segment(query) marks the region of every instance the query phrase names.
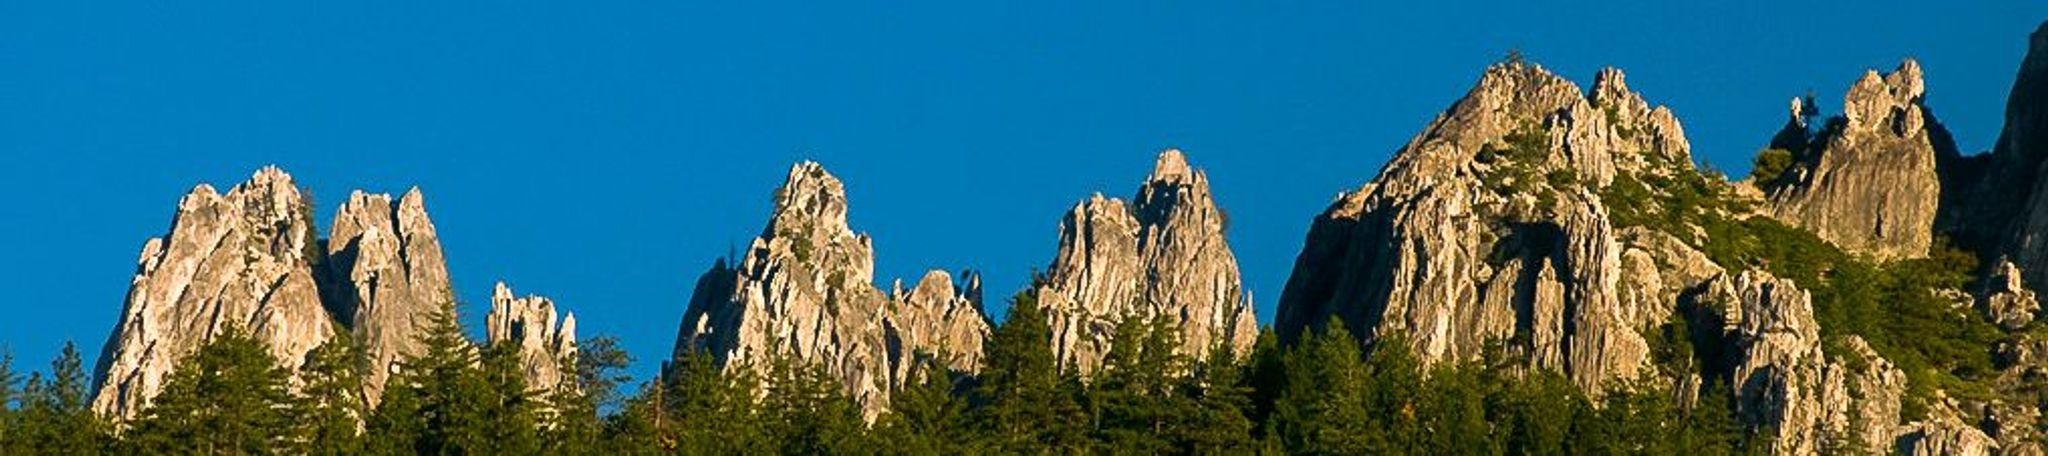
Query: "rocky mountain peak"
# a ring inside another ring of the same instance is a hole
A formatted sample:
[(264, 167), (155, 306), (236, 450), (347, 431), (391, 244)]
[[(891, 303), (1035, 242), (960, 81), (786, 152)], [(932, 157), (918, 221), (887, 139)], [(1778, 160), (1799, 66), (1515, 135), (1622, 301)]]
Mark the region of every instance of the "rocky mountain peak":
[(1611, 377), (1633, 378), (1648, 359), (1647, 343), (1638, 331), (1659, 324), (1669, 314), (1671, 297), (1705, 279), (1695, 272), (1715, 269), (1711, 263), (1667, 274), (1622, 274), (1659, 264), (1696, 265), (1705, 260), (1662, 233), (1639, 231), (1627, 235), (1611, 220), (1601, 192), (1620, 177), (1693, 175), (1685, 134), (1667, 108), (1651, 106), (1629, 88), (1621, 70), (1602, 70), (1591, 93), (1537, 65), (1513, 60), (1489, 66), (1472, 89), (1409, 141), (1370, 183), (1341, 197), (1316, 219), (1282, 296), (1275, 326), (1284, 341), (1336, 317), (1369, 342), (1402, 333), (1425, 362), (1473, 358), (1491, 342), (1500, 342), (1530, 365), (1564, 372), (1594, 392)]
[(493, 291), (490, 310), (486, 317), (486, 341), (492, 345), (508, 343), (518, 347), (528, 388), (544, 390), (555, 387), (559, 382), (575, 380), (565, 376), (562, 367), (564, 362), (574, 362), (576, 354), (575, 315), (570, 313), (558, 316), (554, 303), (548, 298), (530, 295), (518, 298), (504, 282), (497, 282)]
[(1935, 221), (1942, 197), (1941, 157), (1954, 155), (1954, 147), (1922, 103), (1925, 90), (1921, 68), (1910, 58), (1888, 73), (1866, 72), (1843, 97), (1844, 113), (1817, 134), (1810, 134), (1804, 120), (1811, 108), (1795, 101), (1792, 122), (1773, 139), (1774, 147), (1788, 147), (1797, 163), (1783, 175), (1761, 183), (1769, 197), (1771, 215), (1790, 224), (1810, 229), (1821, 237), (1848, 250), (1869, 254), (1880, 259), (1924, 257), (1932, 243)]
[(316, 251), (309, 204), (288, 173), (274, 167), (264, 167), (222, 196), (209, 185), (198, 185), (182, 199), (168, 234), (145, 242), (119, 323), (113, 328), (96, 366), (93, 410), (119, 420), (135, 416), (163, 386), (176, 362), (228, 327), (237, 327), (268, 344), (281, 365), (296, 369), (306, 352), (333, 336), (335, 329), (321, 303), (313, 267)]
[(949, 274), (930, 275), (907, 294), (888, 295), (874, 285), (872, 240), (847, 226), (847, 201), (843, 184), (820, 165), (808, 161), (793, 166), (784, 185), (777, 192), (771, 221), (736, 264), (720, 262), (700, 277), (679, 333), (676, 350), (679, 356), (701, 350), (727, 368), (761, 364), (772, 357), (785, 356), (824, 367), (860, 400), (870, 419), (887, 407), (889, 392), (907, 379), (904, 373), (921, 357), (946, 355), (945, 365), (971, 370), (988, 331), (988, 320), (981, 312), (978, 288), (968, 293), (955, 288)]
[(1045, 272), (1045, 284), (1034, 290), (1053, 330), (1055, 352), (1085, 372), (1092, 372), (1106, 353), (1116, 326), (1127, 318), (1162, 319), (1178, 332), (1185, 354), (1202, 355), (1217, 346), (1242, 352), (1256, 337), (1256, 322), (1244, 291), (1233, 253), (1224, 237), (1226, 218), (1212, 198), (1205, 173), (1191, 167), (1181, 151), (1169, 149), (1159, 155), (1153, 172), (1141, 186), (1133, 204), (1096, 194), (1077, 204), (1061, 221), (1057, 256)]
[(1154, 170), (1147, 180), (1148, 182), (1163, 182), (1176, 183), (1186, 179), (1194, 178), (1194, 171), (1190, 166), (1184, 154), (1179, 149), (1167, 149), (1159, 154), (1155, 162)]
[(1912, 59), (1905, 59), (1894, 71), (1881, 75), (1875, 70), (1869, 70), (1852, 86), (1844, 97), (1844, 115), (1847, 129), (1858, 131), (1887, 130), (1895, 135), (1902, 136), (1925, 130), (1922, 100), (1925, 92), (1924, 79), (1919, 63)]
[(439, 308), (453, 304), (453, 292), (436, 229), (427, 214), (423, 194), (415, 186), (394, 202), (390, 195), (356, 191), (338, 208), (329, 232), (327, 265), (335, 283), (328, 301), (338, 318), (350, 327), (369, 359), (365, 380), (366, 394), (373, 405), (379, 402), (386, 381), (405, 357), (421, 353), (415, 334)]

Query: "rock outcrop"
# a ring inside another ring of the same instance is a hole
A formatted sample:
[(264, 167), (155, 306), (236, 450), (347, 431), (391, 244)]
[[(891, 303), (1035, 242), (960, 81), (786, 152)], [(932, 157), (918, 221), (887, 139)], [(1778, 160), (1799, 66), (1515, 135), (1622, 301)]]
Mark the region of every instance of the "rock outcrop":
[(969, 277), (966, 289), (955, 286), (947, 274), (928, 274), (915, 289), (887, 296), (874, 285), (872, 239), (851, 230), (846, 221), (847, 202), (843, 184), (815, 162), (795, 165), (776, 195), (772, 219), (736, 265), (720, 263), (701, 276), (680, 330), (676, 348), (678, 355), (700, 350), (727, 368), (744, 365), (760, 366), (776, 355), (822, 366), (860, 401), (870, 419), (886, 408), (891, 387), (901, 384), (921, 356), (944, 356), (940, 361), (954, 369), (972, 370), (990, 326), (980, 307), (977, 280)]
[(1035, 292), (1053, 331), (1055, 353), (1085, 374), (1094, 371), (1108, 350), (1117, 325), (1129, 318), (1161, 322), (1176, 332), (1183, 354), (1199, 357), (1218, 347), (1242, 354), (1256, 338), (1257, 323), (1240, 278), (1237, 263), (1224, 236), (1227, 217), (1214, 202), (1205, 172), (1190, 167), (1180, 150), (1167, 150), (1160, 154), (1153, 171), (1130, 204), (1098, 194), (1076, 205), (1061, 221), (1058, 253)]
[(565, 376), (562, 363), (575, 361), (576, 352), (575, 317), (572, 313), (558, 316), (553, 300), (538, 296), (517, 297), (502, 281), (495, 286), (491, 301), (491, 308), (486, 317), (486, 342), (492, 346), (509, 343), (517, 347), (528, 388), (549, 391), (565, 381), (573, 383), (576, 379)]
[(436, 311), (454, 302), (445, 260), (434, 225), (426, 213), (422, 193), (415, 187), (400, 197), (395, 206), (389, 195), (354, 192), (337, 212), (330, 229), (327, 253), (334, 283), (328, 302), (340, 321), (348, 325), (369, 360), (364, 378), (366, 396), (373, 406), (379, 402), (385, 383), (405, 357), (421, 353), (415, 335)]
[(1735, 361), (1732, 376), (1738, 414), (1755, 429), (1769, 430), (1774, 454), (1882, 453), (1889, 449), (1900, 432), (1901, 398), (1906, 389), (1906, 375), (1879, 356), (1859, 338), (1847, 335), (1844, 344), (1853, 360), (1833, 359), (1824, 354), (1820, 328), (1814, 317), (1810, 294), (1791, 281), (1753, 271), (1713, 281), (1709, 286), (1720, 297), (1731, 300), (1721, 304), (1728, 310)]
[(1942, 179), (1937, 169), (1940, 156), (1955, 156), (1954, 145), (1923, 102), (1925, 89), (1919, 63), (1909, 59), (1887, 75), (1869, 71), (1844, 95), (1842, 116), (1830, 120), (1818, 135), (1800, 141), (1810, 127), (1804, 122), (1810, 108), (1795, 100), (1791, 122), (1773, 146), (1791, 148), (1799, 162), (1774, 182), (1759, 182), (1769, 195), (1769, 212), (1776, 218), (1808, 230), (1845, 249), (1882, 259), (1925, 257), (1932, 243), (1938, 208), (1942, 200)]
[[(1688, 141), (1668, 109), (1649, 105), (1627, 88), (1621, 71), (1602, 70), (1590, 96), (1568, 81), (1532, 64), (1509, 62), (1489, 67), (1476, 87), (1403, 147), (1370, 184), (1339, 197), (1314, 223), (1281, 299), (1275, 327), (1287, 341), (1309, 327), (1337, 317), (1369, 341), (1403, 333), (1426, 362), (1477, 357), (1489, 342), (1499, 341), (1534, 365), (1562, 371), (1591, 391), (1613, 378), (1632, 378), (1647, 365), (1648, 347), (1639, 330), (1660, 324), (1671, 314), (1672, 302), (1643, 303), (1622, 290), (1656, 280), (1661, 295), (1694, 286), (1675, 274), (1667, 287), (1663, 278), (1624, 277), (1625, 256), (1639, 266), (1665, 251), (1652, 244), (1625, 243), (1598, 191), (1619, 179), (1691, 173)], [(1689, 258), (1671, 258), (1667, 263), (1691, 263)]]
[(2039, 304), (2035, 293), (2026, 287), (2018, 267), (2007, 261), (1999, 263), (1987, 279), (1982, 293), (1984, 311), (1992, 320), (2008, 330), (2018, 330), (2033, 322), (2039, 310)]
[(317, 247), (308, 200), (286, 172), (267, 166), (223, 196), (207, 185), (199, 185), (181, 200), (169, 234), (149, 240), (142, 250), (122, 315), (108, 339), (96, 365), (93, 411), (120, 420), (134, 417), (163, 386), (174, 364), (226, 329), (235, 327), (266, 343), (280, 364), (292, 369), (301, 364), (304, 354), (331, 338), (337, 330), (321, 303), (315, 271), (322, 254)]

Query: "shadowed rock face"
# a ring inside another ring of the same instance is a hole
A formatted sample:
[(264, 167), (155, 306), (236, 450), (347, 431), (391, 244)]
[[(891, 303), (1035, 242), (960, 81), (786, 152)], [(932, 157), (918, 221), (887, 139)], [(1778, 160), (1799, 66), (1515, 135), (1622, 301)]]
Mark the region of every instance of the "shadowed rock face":
[[(1937, 167), (1940, 157), (1957, 154), (1946, 133), (1923, 104), (1925, 90), (1920, 66), (1910, 58), (1889, 74), (1866, 72), (1843, 98), (1844, 115), (1830, 120), (1817, 136), (1791, 142), (1802, 162), (1777, 182), (1763, 184), (1768, 192), (1772, 216), (1810, 231), (1848, 251), (1866, 253), (1880, 260), (1926, 256), (1931, 245), (1942, 189)], [(1800, 103), (1795, 99), (1792, 122), (1779, 138), (1802, 137), (1807, 129)]]
[[(2008, 101), (2005, 127), (1991, 156), (1986, 178), (1978, 188), (1975, 204), (1969, 211), (1979, 217), (1964, 222), (1960, 228), (1983, 227), (2003, 227), (2001, 249), (2017, 265), (2028, 288), (2038, 290), (2048, 287), (2048, 180), (2041, 177), (2048, 174), (2048, 132), (2048, 23), (2031, 35), (2030, 49), (2022, 63)], [(2022, 197), (2011, 193), (2024, 188), (2027, 194)]]
[(574, 362), (576, 355), (575, 317), (572, 312), (559, 318), (552, 300), (538, 296), (517, 297), (502, 281), (495, 286), (491, 301), (491, 308), (486, 318), (486, 340), (490, 345), (509, 344), (518, 347), (523, 371), (528, 388), (545, 391), (554, 388), (562, 381), (575, 382), (562, 371), (563, 362)]
[(454, 303), (445, 261), (434, 225), (426, 213), (422, 194), (416, 187), (403, 195), (394, 206), (389, 195), (354, 192), (338, 211), (332, 223), (329, 242), (330, 268), (336, 283), (328, 302), (341, 321), (349, 325), (370, 360), (364, 378), (366, 396), (373, 406), (379, 402), (385, 384), (403, 358), (421, 353), (416, 333), (436, 310)]
[(1819, 454), (1826, 450), (1854, 449), (1877, 453), (1886, 452), (1905, 429), (1900, 428), (1901, 398), (1906, 389), (1906, 374), (1878, 355), (1860, 338), (1849, 335), (1843, 344), (1854, 363), (1826, 356), (1809, 294), (1790, 281), (1754, 270), (1710, 282), (1711, 298), (1723, 300), (1718, 306), (1731, 312), (1727, 317), (1735, 357), (1730, 380), (1735, 388), (1737, 411), (1752, 426), (1772, 432), (1773, 454)]
[(1167, 150), (1160, 155), (1154, 169), (1131, 204), (1097, 195), (1076, 205), (1061, 222), (1058, 254), (1035, 293), (1053, 331), (1055, 352), (1085, 373), (1094, 371), (1108, 350), (1117, 325), (1128, 318), (1162, 321), (1177, 332), (1182, 353), (1201, 357), (1218, 346), (1242, 354), (1256, 338), (1256, 320), (1242, 284), (1236, 261), (1224, 236), (1226, 217), (1213, 201), (1206, 174), (1190, 167), (1180, 150)]
[(852, 231), (846, 223), (847, 203), (842, 183), (819, 165), (806, 162), (792, 168), (787, 181), (777, 192), (773, 217), (736, 265), (717, 264), (701, 278), (678, 335), (677, 353), (701, 349), (727, 368), (765, 363), (773, 356), (791, 356), (823, 367), (847, 387), (871, 418), (886, 408), (890, 387), (903, 384), (919, 356), (943, 356), (942, 363), (957, 370), (973, 370), (990, 325), (980, 309), (978, 279), (970, 276), (963, 290), (943, 271), (926, 275), (912, 291), (885, 294), (873, 284), (872, 239)]
[(309, 203), (287, 174), (273, 167), (262, 169), (223, 196), (207, 185), (199, 185), (181, 200), (169, 234), (149, 240), (143, 248), (122, 315), (101, 353), (94, 378), (98, 380), (92, 407), (97, 413), (120, 420), (134, 417), (162, 387), (175, 363), (227, 328), (237, 327), (267, 344), (281, 365), (296, 369), (305, 353), (334, 336), (336, 329), (321, 302), (314, 273), (320, 254), (315, 242)]
[[(1275, 325), (1284, 341), (1332, 318), (1340, 319), (1369, 342), (1402, 333), (1425, 362), (1475, 358), (1490, 341), (1500, 343), (1532, 364), (1564, 372), (1591, 390), (1611, 378), (1631, 378), (1645, 365), (1649, 350), (1638, 330), (1659, 324), (1669, 315), (1676, 294), (1719, 270), (1662, 233), (1628, 234), (1614, 226), (1598, 192), (1621, 175), (1660, 175), (1691, 171), (1689, 149), (1681, 128), (1667, 108), (1650, 106), (1628, 88), (1619, 70), (1602, 70), (1591, 94), (1535, 65), (1512, 62), (1489, 67), (1475, 87), (1401, 149), (1372, 182), (1339, 197), (1314, 223), (1282, 296)], [(1683, 265), (1666, 276), (1622, 275), (1623, 267), (1655, 269), (1658, 262)]]

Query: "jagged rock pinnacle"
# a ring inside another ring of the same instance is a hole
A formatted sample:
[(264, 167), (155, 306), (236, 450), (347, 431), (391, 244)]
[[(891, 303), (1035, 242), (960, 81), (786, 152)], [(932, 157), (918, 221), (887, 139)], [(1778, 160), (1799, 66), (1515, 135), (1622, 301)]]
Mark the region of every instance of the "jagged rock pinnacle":
[(1093, 371), (1107, 352), (1116, 326), (1127, 318), (1161, 319), (1177, 331), (1183, 353), (1200, 356), (1219, 346), (1242, 353), (1256, 337), (1256, 321), (1240, 280), (1235, 257), (1224, 237), (1225, 217), (1212, 198), (1205, 174), (1190, 167), (1181, 151), (1169, 149), (1159, 155), (1154, 170), (1131, 205), (1097, 194), (1077, 204), (1062, 221), (1057, 256), (1046, 272), (1047, 283), (1036, 292), (1054, 333), (1054, 349), (1063, 359), (1087, 373)]
[(892, 388), (904, 384), (920, 359), (944, 355), (941, 363), (956, 370), (973, 370), (989, 327), (979, 302), (978, 279), (970, 278), (971, 288), (963, 292), (952, 285), (949, 274), (930, 274), (908, 293), (890, 297), (874, 285), (872, 239), (847, 227), (847, 204), (843, 184), (817, 163), (805, 162), (793, 166), (784, 185), (777, 191), (773, 218), (736, 265), (717, 264), (700, 278), (679, 333), (676, 349), (678, 356), (700, 350), (728, 368), (764, 362), (775, 356), (787, 356), (823, 367), (859, 400), (870, 419), (886, 408)]

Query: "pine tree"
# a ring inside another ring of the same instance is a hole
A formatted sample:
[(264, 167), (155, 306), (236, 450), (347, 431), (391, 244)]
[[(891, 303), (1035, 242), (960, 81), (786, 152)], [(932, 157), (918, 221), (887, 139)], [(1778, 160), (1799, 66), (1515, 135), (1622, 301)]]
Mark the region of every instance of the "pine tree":
[(547, 454), (611, 454), (616, 452), (603, 437), (604, 426), (600, 419), (600, 409), (617, 401), (617, 387), (631, 378), (620, 373), (630, 362), (630, 357), (618, 347), (616, 339), (609, 336), (598, 336), (578, 342), (577, 357), (558, 360), (564, 379), (548, 388), (546, 401), (552, 409), (543, 428), (543, 448)]
[(1368, 381), (1367, 410), (1380, 419), (1381, 428), (1375, 433), (1380, 439), (1374, 452), (1385, 453), (1426, 454), (1425, 438), (1429, 434), (1417, 411), (1424, 393), (1421, 362), (1410, 349), (1410, 343), (1404, 334), (1395, 333), (1378, 338), (1366, 363)]
[(306, 453), (313, 455), (352, 455), (364, 452), (363, 438), (358, 429), (360, 421), (368, 416), (363, 390), (364, 355), (347, 333), (341, 333), (308, 353), (299, 371), (303, 386), (298, 395), (297, 434), (304, 440)]
[(880, 417), (873, 431), (876, 442), (895, 454), (914, 455), (978, 454), (983, 452), (975, 445), (977, 438), (969, 420), (970, 405), (959, 393), (955, 374), (938, 361), (944, 357), (922, 356), (912, 375), (917, 379), (897, 389), (892, 396), (890, 412)]
[(288, 388), (290, 374), (271, 357), (266, 343), (247, 335), (237, 327), (229, 326), (176, 365), (169, 379), (125, 436), (133, 451), (145, 454), (188, 454), (243, 455), (295, 453), (291, 409), (293, 401)]
[(1137, 453), (1159, 454), (1179, 446), (1187, 432), (1185, 420), (1199, 411), (1192, 395), (1181, 395), (1179, 379), (1185, 370), (1184, 357), (1177, 352), (1177, 332), (1160, 321), (1126, 317), (1117, 327), (1110, 350), (1090, 392), (1096, 419), (1095, 433), (1098, 440), (1112, 449)]
[(527, 384), (520, 347), (512, 343), (501, 343), (487, 348), (481, 354), (480, 371), (481, 389), (454, 395), (464, 399), (476, 400), (480, 409), (472, 418), (462, 421), (473, 425), (460, 434), (475, 439), (473, 448), (486, 448), (490, 454), (534, 454), (539, 452), (541, 444), (540, 433), (542, 405), (539, 394)]
[(1522, 376), (1512, 375), (1502, 369), (1487, 372), (1489, 381), (1498, 385), (1488, 400), (1489, 421), (1501, 429), (1501, 444), (1509, 454), (1537, 455), (1555, 455), (1570, 454), (1569, 442), (1573, 426), (1583, 408), (1583, 400), (1576, 385), (1553, 371), (1543, 370), (1528, 373)]
[(1288, 352), (1283, 362), (1283, 377), (1268, 426), (1268, 435), (1292, 454), (1384, 454), (1382, 439), (1377, 426), (1381, 419), (1369, 406), (1373, 391), (1369, 391), (1367, 372), (1358, 343), (1339, 320), (1332, 319), (1322, 333), (1310, 332)]
[(100, 454), (106, 451), (110, 438), (107, 428), (86, 406), (86, 379), (82, 366), (81, 356), (74, 342), (67, 341), (58, 357), (52, 361), (50, 375), (46, 377), (39, 373), (32, 375), (23, 394), (23, 405), (18, 415), (20, 441), (16, 442), (19, 448), (26, 448), (21, 454)]
[(16, 389), (21, 379), (12, 369), (13, 356), (10, 350), (0, 349), (0, 454), (15, 454), (11, 451), (13, 442), (17, 440), (16, 403), (20, 391)]
[(1480, 365), (1468, 363), (1446, 363), (1433, 370), (1424, 383), (1423, 392), (1414, 401), (1417, 426), (1414, 449), (1424, 454), (1495, 454), (1503, 451), (1494, 437), (1486, 408), (1487, 386), (1479, 373)]
[(1188, 419), (1187, 429), (1177, 437), (1175, 452), (1186, 454), (1237, 454), (1250, 453), (1257, 449), (1253, 436), (1252, 405), (1251, 388), (1243, 366), (1227, 341), (1218, 341), (1203, 361), (1195, 366), (1193, 375), (1185, 376), (1181, 383), (1182, 394), (1193, 398), (1194, 408)]
[(873, 451), (862, 439), (865, 429), (860, 407), (845, 391), (843, 387), (820, 366), (805, 362), (791, 355), (779, 354), (770, 360), (765, 391), (759, 407), (759, 414), (770, 441), (778, 447), (781, 454), (794, 455), (821, 454), (850, 454), (860, 451)]
[(1009, 316), (995, 330), (985, 345), (980, 383), (972, 390), (972, 399), (977, 405), (973, 420), (989, 440), (989, 450), (1002, 453), (1079, 452), (1087, 446), (1085, 430), (1081, 426), (1087, 419), (1068, 386), (1063, 385), (1060, 366), (1051, 350), (1051, 332), (1045, 316), (1032, 295), (1021, 293), (1013, 298)]
[(673, 362), (657, 387), (650, 389), (642, 401), (659, 404), (658, 412), (644, 416), (653, 434), (652, 439), (663, 451), (687, 454), (756, 454), (774, 451), (755, 415), (754, 388), (760, 383), (750, 366), (741, 365), (728, 369), (720, 368), (709, 354), (696, 350), (684, 350)]
[(517, 446), (523, 442), (498, 440), (505, 430), (489, 429), (495, 419), (492, 415), (504, 409), (504, 395), (511, 394), (493, 390), (494, 384), (479, 364), (482, 360), (477, 347), (463, 335), (451, 300), (429, 316), (418, 334), (421, 352), (400, 362), (398, 371), (388, 382), (383, 400), (366, 424), (370, 452), (382, 454), (495, 454), (503, 446)]

